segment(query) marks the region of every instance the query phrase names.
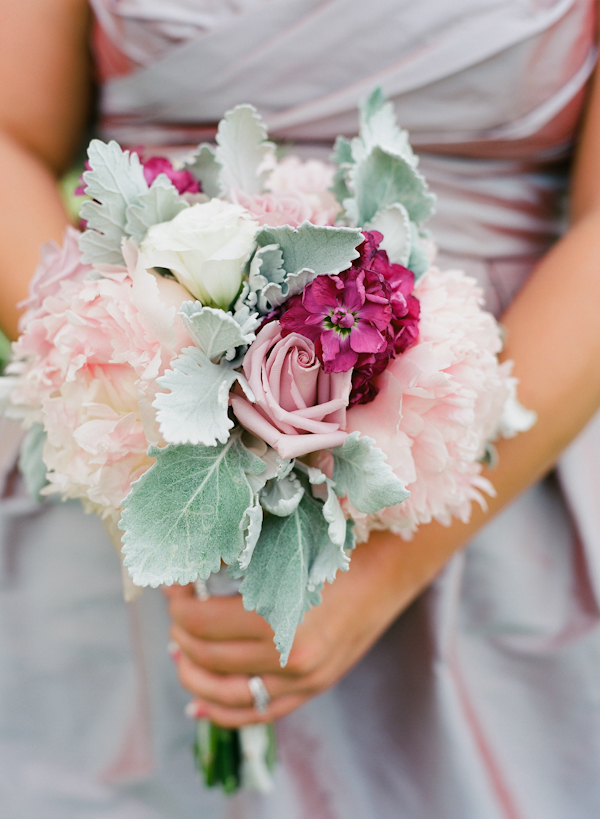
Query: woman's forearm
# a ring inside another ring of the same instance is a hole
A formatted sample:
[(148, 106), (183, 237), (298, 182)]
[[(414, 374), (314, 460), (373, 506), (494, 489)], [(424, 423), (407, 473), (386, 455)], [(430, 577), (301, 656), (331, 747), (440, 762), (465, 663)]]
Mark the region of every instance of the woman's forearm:
[[(582, 217), (540, 263), (502, 319), (508, 335), (504, 357), (515, 361), (515, 374), (520, 378), (519, 397), (525, 406), (537, 412), (538, 421), (530, 431), (498, 443), (499, 462), (497, 468), (484, 472), (496, 489), (496, 497), (489, 499), (486, 511), (475, 507), (469, 525), (454, 521), (449, 528), (434, 523), (421, 527), (412, 541), (405, 543), (390, 533), (374, 532), (367, 546), (356, 549), (353, 570), (377, 574), (376, 585), (385, 584), (389, 589), (374, 604), (388, 624), (429, 584), (453, 553), (462, 546), (495, 514), (552, 467), (562, 451), (584, 426), (600, 405), (600, 210)], [(344, 576), (335, 581), (340, 587), (338, 593), (343, 594)], [(370, 561), (376, 551), (374, 566)], [(327, 593), (336, 593), (333, 586)]]
[(0, 228), (0, 279), (2, 283), (0, 290), (0, 327), (10, 338), (16, 338), (19, 312), (15, 305), (27, 295), (27, 286), (38, 261), (40, 245), (52, 238), (60, 243), (68, 218), (60, 198), (55, 177), (44, 163), (4, 133), (0, 131)]

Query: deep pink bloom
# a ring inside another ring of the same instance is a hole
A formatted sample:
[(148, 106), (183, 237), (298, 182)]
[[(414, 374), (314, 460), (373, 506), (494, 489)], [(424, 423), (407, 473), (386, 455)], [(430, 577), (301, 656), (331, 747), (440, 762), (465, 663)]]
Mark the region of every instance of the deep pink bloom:
[(359, 257), (349, 269), (335, 276), (320, 276), (308, 285), (301, 296), (294, 297), (288, 301), (280, 318), (283, 335), (297, 331), (312, 340), (327, 372), (344, 372), (354, 367), (350, 404), (371, 402), (377, 393), (376, 376), (385, 370), (390, 360), (407, 349), (418, 338), (419, 301), (412, 295), (414, 284), (414, 274), (400, 265), (390, 263), (387, 254), (378, 248), (383, 237), (379, 232), (364, 232), (365, 241), (359, 246)]
[(149, 186), (159, 174), (163, 173), (169, 178), (180, 194), (187, 193), (199, 193), (201, 190), (200, 184), (189, 170), (183, 169), (179, 170), (175, 169), (169, 159), (159, 156), (155, 156), (145, 159), (140, 156), (143, 166), (144, 176)]
[[(137, 153), (143, 166), (143, 171), (146, 182), (150, 186), (159, 174), (163, 173), (169, 178), (180, 194), (187, 193), (197, 193), (201, 192), (201, 187), (200, 183), (189, 170), (176, 170), (168, 158), (159, 156), (154, 156), (144, 159), (141, 149), (134, 152)], [(85, 195), (85, 184), (81, 176), (78, 187), (75, 190), (75, 195), (81, 196)], [(90, 164), (87, 159), (84, 164), (84, 171), (92, 170)]]

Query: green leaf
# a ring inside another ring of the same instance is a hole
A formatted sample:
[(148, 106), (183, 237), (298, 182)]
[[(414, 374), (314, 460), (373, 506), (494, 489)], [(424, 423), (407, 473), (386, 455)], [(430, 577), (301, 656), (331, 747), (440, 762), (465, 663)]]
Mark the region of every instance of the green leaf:
[(238, 559), (239, 569), (243, 571), (247, 569), (251, 559), (262, 529), (263, 515), (263, 509), (259, 501), (258, 496), (255, 496), (252, 505), (246, 509), (244, 517), (242, 521), (242, 527), (245, 532), (245, 547)]
[(263, 508), (271, 514), (282, 517), (286, 517), (296, 509), (305, 491), (296, 477), (292, 474), (281, 477), (277, 477), (268, 481), (260, 493), (260, 501)]
[(415, 279), (419, 278), (426, 273), (430, 266), (430, 261), (428, 256), (423, 249), (423, 240), (428, 238), (427, 232), (419, 232), (416, 226), (411, 223), (411, 251), (409, 259), (406, 266), (415, 274)]
[(352, 193), (348, 187), (347, 178), (347, 172), (343, 169), (338, 169), (334, 174), (331, 190), (337, 201), (340, 205), (344, 206), (345, 201), (352, 198)]
[(225, 444), (234, 425), (228, 414), (229, 391), (234, 382), (242, 376), (225, 360), (218, 364), (213, 363), (202, 350), (196, 347), (188, 347), (172, 364), (172, 369), (157, 379), (158, 386), (170, 392), (157, 394), (152, 406), (157, 410), (157, 420), (165, 441), (172, 444), (202, 444), (209, 447), (215, 447), (218, 441)]
[(211, 198), (217, 198), (221, 196), (225, 193), (220, 181), (220, 176), (222, 169), (220, 163), (216, 160), (214, 148), (207, 143), (201, 143), (196, 152), (192, 155), (191, 160), (183, 166), (192, 173), (201, 183), (202, 192)]
[(283, 668), (286, 664), (292, 645), (296, 629), (302, 620), (304, 614), (320, 597), (308, 589), (309, 573), (315, 557), (328, 542), (327, 525), (322, 513), (322, 505), (306, 491), (293, 513), (286, 517), (267, 515), (264, 520), (261, 534), (240, 589), (246, 610), (256, 610), (271, 626), (275, 633), (275, 643), (281, 655), (280, 661)]
[(297, 462), (297, 469), (306, 474), (311, 485), (317, 488), (312, 491), (320, 498), (326, 500), (321, 510), (328, 525), (329, 542), (323, 544), (315, 559), (310, 571), (308, 584), (309, 590), (313, 590), (323, 585), (326, 581), (332, 583), (336, 576), (338, 570), (347, 571), (349, 566), (350, 558), (347, 553), (349, 534), (352, 535), (353, 522), (346, 520), (340, 503), (336, 494), (334, 481), (330, 479), (318, 468), (305, 466), (302, 462)]
[(393, 155), (376, 146), (365, 158), (349, 170), (349, 184), (354, 193), (354, 201), (344, 203), (350, 215), (361, 225), (369, 223), (380, 210), (400, 202), (405, 207), (411, 219), (419, 224), (433, 213), (435, 200), (435, 196), (429, 192), (425, 178), (411, 164), (401, 157)]
[(285, 271), (283, 265), (283, 254), (278, 244), (273, 244), (257, 248), (249, 267), (249, 277), (248, 279), (251, 290), (260, 290), (269, 283), (280, 283), (284, 281), (285, 277)]
[(351, 432), (342, 445), (331, 450), (334, 458), (333, 478), (336, 492), (340, 497), (346, 495), (352, 504), (358, 511), (368, 514), (376, 513), (384, 508), (396, 505), (409, 497), (410, 493), (393, 471), (381, 449), (375, 446), (375, 441), (367, 436), (359, 437), (359, 432)]
[(219, 570), (222, 560), (229, 565), (236, 561), (245, 547), (245, 538), (242, 526), (247, 509), (252, 505), (254, 495), (245, 473), (260, 474), (265, 468), (264, 462), (245, 448), (240, 441), (240, 432), (235, 432), (225, 445), (210, 447), (186, 445), (149, 448), (149, 455), (157, 461), (133, 486), (125, 501), (120, 527), (124, 530), (123, 541), (124, 562), (135, 584), (141, 586), (179, 583), (186, 584), (199, 578), (207, 579), (210, 574)]
[(47, 468), (43, 459), (43, 451), (47, 436), (43, 426), (35, 422), (28, 431), (22, 442), (18, 462), (19, 470), (23, 476), (27, 490), (33, 499), (40, 501), (40, 491), (47, 485)]
[(304, 269), (314, 271), (315, 275), (334, 275), (348, 268), (359, 255), (356, 248), (364, 239), (360, 230), (354, 228), (323, 226), (317, 226), (305, 221), (297, 229), (287, 225), (276, 227), (264, 227), (256, 237), (258, 244), (263, 247), (278, 244), (283, 254), (283, 263), (287, 276), (293, 275)]
[(250, 105), (239, 105), (227, 113), (219, 124), (216, 140), (218, 146), (215, 153), (215, 158), (222, 168), (220, 176), (220, 180), (225, 192), (232, 188), (236, 188), (249, 195), (261, 193), (269, 170), (258, 171), (269, 156), (274, 154), (274, 144), (267, 141), (267, 131), (256, 109)]
[(177, 190), (165, 174), (159, 174), (153, 182), (149, 190), (139, 196), (136, 204), (129, 205), (126, 210), (126, 219), (125, 230), (139, 245), (145, 237), (148, 230), (153, 225), (171, 220), (181, 211), (189, 206), (187, 202), (181, 198)]
[(412, 241), (412, 232), (410, 228), (414, 228), (403, 205), (397, 203), (377, 212), (369, 224), (367, 229), (379, 231), (384, 237), (381, 243), (380, 247), (387, 252), (390, 262), (406, 266), (411, 255)]
[(84, 263), (106, 263), (123, 265), (124, 261), (121, 251), (121, 241), (126, 235), (127, 208), (131, 205), (138, 204), (141, 196), (149, 191), (145, 180), (141, 163), (137, 154), (122, 150), (114, 140), (107, 144), (94, 138), (88, 149), (88, 156), (91, 169), (82, 175), (86, 186), (85, 193), (92, 198), (82, 204), (81, 211), (81, 218), (87, 220), (87, 228), (78, 241)]
[[(372, 93), (366, 102), (360, 106), (360, 139), (365, 157), (376, 146), (391, 154), (401, 158), (414, 168), (418, 165), (419, 160), (412, 150), (409, 140), (408, 132), (398, 127), (395, 111), (392, 103), (388, 101), (379, 86)], [(353, 142), (354, 151), (356, 151), (356, 142)], [(355, 162), (358, 157), (354, 156)]]
[(285, 281), (281, 284), (275, 283), (268, 283), (260, 293), (258, 301), (258, 308), (263, 315), (267, 314), (273, 309), (279, 306), (293, 296), (302, 293), (306, 285), (312, 281), (317, 277), (317, 273), (312, 270), (304, 268), (287, 276)]
[(352, 153), (352, 145), (350, 141), (342, 136), (338, 136), (335, 141), (334, 148), (331, 158), (334, 163), (340, 166), (347, 166), (355, 163)]
[[(246, 320), (243, 329), (234, 316), (219, 309), (205, 307), (199, 302), (188, 301), (183, 303), (180, 312), (188, 331), (198, 346), (211, 361), (217, 362), (224, 353), (229, 361), (235, 357), (236, 348), (251, 344), (255, 337), (254, 331), (259, 323), (256, 319), (249, 323), (249, 316), (244, 315)], [(247, 329), (252, 326), (252, 330)]]

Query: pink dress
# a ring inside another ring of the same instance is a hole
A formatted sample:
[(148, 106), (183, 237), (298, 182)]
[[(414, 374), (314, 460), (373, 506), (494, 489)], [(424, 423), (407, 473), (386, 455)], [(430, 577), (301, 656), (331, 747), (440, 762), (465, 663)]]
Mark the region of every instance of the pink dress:
[[(186, 699), (166, 658), (167, 620), (160, 594), (147, 591), (128, 611), (119, 599), (119, 566), (97, 523), (70, 505), (36, 508), (16, 495), (4, 501), (1, 521), (5, 538), (1, 608), (10, 627), (1, 632), (0, 699), (0, 816), (4, 819), (109, 817), (115, 819), (593, 819), (600, 806), (600, 482), (600, 420), (596, 419), (564, 455), (556, 474), (532, 488), (488, 525), (335, 688), (279, 723), (281, 758), (272, 796), (241, 795), (231, 799), (201, 789), (188, 758), (193, 729), (181, 716)], [(206, 136), (226, 109), (239, 102), (253, 102), (265, 116), (274, 137), (297, 142), (302, 153), (325, 156), (336, 133), (356, 133), (356, 105), (378, 83), (396, 105), (399, 118), (422, 157), (421, 167), (440, 200), (430, 226), (441, 248), (441, 263), (466, 268), (485, 288), (488, 307), (499, 315), (562, 229), (566, 168), (589, 77), (596, 62), (594, 0), (370, 0), (92, 0), (98, 23), (94, 40), (103, 87), (101, 133), (127, 144), (186, 146)]]

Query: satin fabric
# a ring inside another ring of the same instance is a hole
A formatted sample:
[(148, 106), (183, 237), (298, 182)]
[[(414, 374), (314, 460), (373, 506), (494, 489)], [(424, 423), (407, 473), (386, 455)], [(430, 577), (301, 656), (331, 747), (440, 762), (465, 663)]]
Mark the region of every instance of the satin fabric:
[[(117, 594), (119, 567), (94, 520), (79, 517), (72, 506), (12, 510), (5, 500), (3, 521), (10, 521), (7, 582), (1, 603), (13, 627), (0, 637), (14, 661), (0, 672), (0, 691), (10, 711), (1, 734), (0, 795), (9, 795), (9, 817), (196, 817), (225, 819), (590, 819), (600, 805), (600, 518), (597, 501), (600, 423), (596, 418), (562, 458), (559, 474), (533, 487), (486, 527), (338, 685), (278, 724), (281, 759), (271, 797), (243, 794), (229, 800), (199, 788), (185, 753), (193, 735), (180, 710), (185, 699), (165, 656), (167, 620), (159, 593), (145, 592), (128, 619)], [(367, 6), (355, 0), (92, 0), (99, 24), (95, 41), (103, 86), (101, 132), (127, 143), (190, 144), (235, 103), (251, 101), (264, 113), (274, 137), (299, 140), (302, 152), (323, 156), (336, 133), (355, 134), (357, 102), (381, 83), (421, 155), (421, 167), (438, 196), (438, 213), (429, 224), (440, 246), (440, 261), (468, 269), (481, 281), (489, 308), (499, 315), (519, 289), (533, 265), (563, 230), (567, 161), (595, 57), (593, 0), (420, 0), (373, 0)], [(68, 697), (30, 711), (46, 694), (49, 674), (56, 692), (67, 685)], [(43, 613), (59, 608), (63, 618), (54, 628)], [(8, 757), (17, 741), (20, 758)], [(28, 642), (38, 629), (45, 639)], [(88, 606), (91, 620), (79, 615)]]

